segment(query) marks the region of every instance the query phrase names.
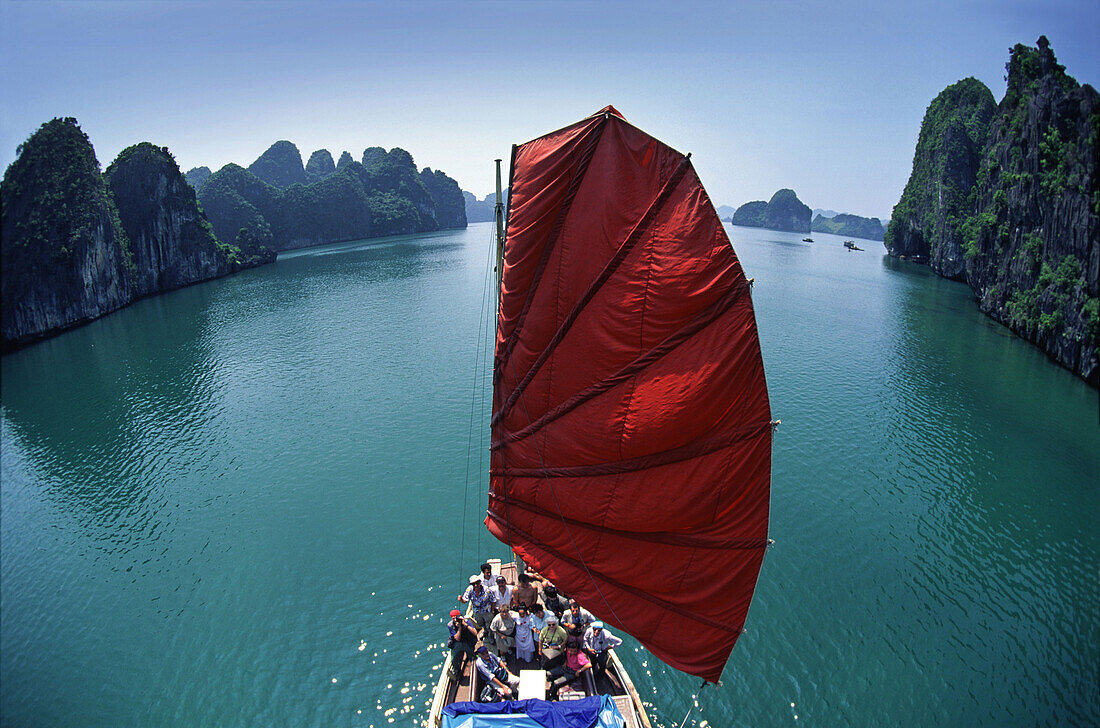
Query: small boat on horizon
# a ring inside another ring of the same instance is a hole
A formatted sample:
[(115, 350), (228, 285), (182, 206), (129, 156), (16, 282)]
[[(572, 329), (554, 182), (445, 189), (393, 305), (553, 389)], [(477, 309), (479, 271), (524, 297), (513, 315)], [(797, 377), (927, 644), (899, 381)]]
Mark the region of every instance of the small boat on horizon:
[(806, 237), (801, 240), (804, 242), (814, 242), (814, 240), (810, 237)]
[(862, 251), (863, 249), (857, 246), (853, 241), (849, 240), (844, 241), (844, 246), (847, 250), (851, 251), (855, 250), (856, 251)]

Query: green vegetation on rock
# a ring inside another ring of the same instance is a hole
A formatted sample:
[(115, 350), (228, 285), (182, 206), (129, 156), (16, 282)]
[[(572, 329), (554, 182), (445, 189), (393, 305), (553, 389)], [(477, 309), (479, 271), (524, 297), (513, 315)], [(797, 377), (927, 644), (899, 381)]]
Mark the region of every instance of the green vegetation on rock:
[(286, 188), (293, 184), (305, 184), (307, 180), (300, 152), (294, 144), (288, 141), (283, 140), (275, 142), (247, 169), (259, 179), (275, 187)]
[(867, 218), (845, 213), (841, 213), (829, 218), (818, 214), (811, 223), (811, 231), (829, 233), (849, 237), (856, 237), (869, 240), (883, 241), (884, 229), (881, 221), (877, 218)]
[(766, 201), (751, 201), (740, 206), (736, 209), (731, 218), (731, 224), (736, 225), (750, 227), (765, 227), (765, 214), (768, 204)]
[(321, 149), (313, 152), (305, 166), (305, 170), (307, 181), (311, 183), (320, 181), (336, 173), (336, 168), (331, 153), (326, 149)]
[(933, 100), (926, 111), (918, 139), (911, 176), (893, 213), (883, 240), (890, 254), (928, 261), (936, 272), (947, 277), (962, 278), (964, 270), (964, 247), (970, 238), (969, 228), (964, 231), (973, 203), (971, 195), (990, 124), (996, 105), (991, 91), (977, 79), (966, 78), (948, 87)]
[[(279, 251), (337, 241), (465, 227), (466, 221), (463, 196), (457, 184), (443, 173), (426, 168), (418, 172), (410, 154), (398, 147), (388, 152), (379, 148), (369, 148), (363, 153), (370, 166), (355, 162), (345, 151), (335, 172), (311, 183), (294, 183), (283, 188), (269, 184), (237, 165), (230, 164), (213, 174), (201, 190), (200, 199), (219, 239), (234, 239), (244, 229), (252, 239)], [(323, 149), (311, 156), (311, 165), (320, 174), (331, 162), (331, 156)]]
[(0, 186), (2, 201), (3, 307), (2, 343), (5, 350), (43, 338), (109, 313), (140, 297), (222, 275), (275, 258), (269, 250), (246, 251), (216, 240), (190, 186), (166, 148), (143, 143), (126, 148), (102, 175), (90, 141), (72, 118), (48, 121), (20, 147)]
[(928, 109), (917, 146), (913, 174), (896, 208), (886, 239), (887, 250), (893, 255), (927, 255), (937, 273), (964, 279), (976, 293), (981, 309), (1096, 386), (1100, 385), (1097, 345), (1100, 281), (1100, 96), (1091, 86), (1078, 84), (1057, 62), (1045, 36), (1033, 47), (1018, 44), (1010, 50), (1005, 98), (986, 116), (988, 90), (971, 78), (947, 88)]

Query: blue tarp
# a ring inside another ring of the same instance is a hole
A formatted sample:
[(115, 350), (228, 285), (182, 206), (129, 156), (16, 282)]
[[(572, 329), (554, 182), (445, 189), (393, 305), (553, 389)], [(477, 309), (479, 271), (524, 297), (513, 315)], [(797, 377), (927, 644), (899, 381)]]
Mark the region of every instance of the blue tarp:
[(457, 702), (443, 707), (443, 728), (624, 728), (625, 722), (610, 696), (602, 695), (572, 701), (552, 702), (536, 699), (495, 703)]

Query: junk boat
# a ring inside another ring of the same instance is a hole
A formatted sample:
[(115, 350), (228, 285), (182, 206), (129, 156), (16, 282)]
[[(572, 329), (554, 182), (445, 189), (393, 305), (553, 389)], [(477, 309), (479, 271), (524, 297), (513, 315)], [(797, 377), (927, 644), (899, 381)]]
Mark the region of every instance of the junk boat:
[(862, 251), (863, 249), (857, 246), (854, 242), (855, 241), (847, 240), (844, 243), (845, 248), (851, 251)]
[[(743, 628), (767, 546), (773, 422), (748, 279), (689, 158), (627, 122), (611, 105), (589, 117), (512, 149), (506, 225), (497, 160), (497, 300), (487, 529), (517, 555), (517, 562), (494, 566), (514, 585), (518, 569), (530, 568), (578, 601), (617, 636), (631, 635), (668, 666), (716, 683)], [(516, 721), (491, 725), (545, 725), (527, 721), (533, 712), (567, 710), (573, 700), (546, 701), (546, 675), (537, 670), (521, 675), (521, 691), (534, 699), (482, 706), (474, 658), (452, 676), (448, 657), (432, 703), (428, 726), (476, 727), (482, 711), (504, 712)], [(582, 725), (650, 726), (649, 718), (620, 659), (612, 654), (605, 679), (578, 688), (604, 711), (622, 714)]]

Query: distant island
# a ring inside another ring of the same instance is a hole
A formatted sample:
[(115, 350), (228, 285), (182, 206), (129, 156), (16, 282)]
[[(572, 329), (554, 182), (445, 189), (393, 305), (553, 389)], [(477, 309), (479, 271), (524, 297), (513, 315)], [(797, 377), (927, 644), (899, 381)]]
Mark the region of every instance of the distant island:
[(315, 150), (305, 165), (295, 144), (282, 140), (275, 143), (246, 169), (231, 163), (212, 173), (204, 166), (188, 171), (203, 208), (219, 240), (252, 241), (279, 251), (348, 240), (466, 227), (465, 199), (457, 183), (443, 172), (417, 168), (410, 154), (402, 149), (366, 148), (357, 163), (345, 150), (336, 165), (329, 150)]
[(216, 172), (197, 166), (183, 175), (168, 149), (145, 142), (126, 148), (102, 173), (90, 141), (73, 118), (58, 118), (46, 123), (20, 146), (0, 185), (0, 223), (2, 263), (2, 313), (0, 347), (6, 352), (103, 316), (141, 298), (274, 261), (277, 251), (344, 240), (466, 227), (465, 202), (457, 183), (442, 172), (426, 168), (418, 171), (410, 154), (402, 149), (367, 148), (358, 163), (345, 151), (335, 165), (328, 150), (316, 150), (305, 165), (295, 144), (277, 141), (247, 169), (229, 163)]
[(757, 227), (790, 232), (810, 232), (811, 209), (800, 201), (794, 191), (789, 189), (779, 189), (768, 202), (756, 201), (746, 203), (737, 208), (731, 219), (731, 224), (752, 227)]
[(1079, 84), (1058, 64), (1046, 38), (1039, 37), (1036, 48), (1018, 44), (1009, 53), (1006, 96), (997, 104), (990, 90), (975, 78), (966, 78), (946, 88), (928, 106), (918, 137), (911, 176), (893, 213), (884, 241), (888, 254), (927, 264), (939, 275), (969, 283), (982, 311), (1047, 352), (1053, 359), (1096, 386), (1100, 386), (1097, 346), (1100, 335), (1100, 142), (1100, 96), (1092, 86)]
[(882, 241), (884, 237), (884, 226), (879, 218), (868, 218), (845, 213), (838, 213), (829, 217), (820, 214), (814, 217), (811, 226), (811, 231), (829, 233), (847, 237), (855, 237), (877, 241)]

